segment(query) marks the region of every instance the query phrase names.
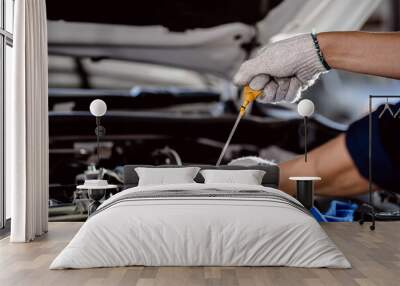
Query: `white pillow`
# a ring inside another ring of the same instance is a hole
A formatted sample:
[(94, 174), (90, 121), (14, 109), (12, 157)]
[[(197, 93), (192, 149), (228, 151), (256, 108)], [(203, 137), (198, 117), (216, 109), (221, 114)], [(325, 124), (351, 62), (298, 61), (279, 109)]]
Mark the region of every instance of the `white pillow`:
[(138, 186), (157, 185), (174, 184), (195, 183), (194, 179), (200, 169), (199, 167), (193, 167), (171, 168), (154, 168), (138, 167), (134, 169), (137, 173), (139, 178)]
[(221, 170), (207, 169), (200, 172), (204, 178), (206, 184), (213, 183), (227, 183), (240, 184), (257, 185), (261, 185), (264, 176), (266, 172), (261, 170)]

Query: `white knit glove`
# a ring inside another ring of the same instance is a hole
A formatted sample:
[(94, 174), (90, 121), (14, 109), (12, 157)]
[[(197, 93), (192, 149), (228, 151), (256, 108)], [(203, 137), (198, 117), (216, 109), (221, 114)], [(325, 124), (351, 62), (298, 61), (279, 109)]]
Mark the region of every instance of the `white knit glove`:
[(321, 73), (328, 71), (322, 63), (317, 50), (314, 44), (311, 34), (303, 34), (285, 40), (269, 44), (263, 47), (258, 53), (256, 57), (243, 63), (234, 78), (235, 84), (243, 86), (249, 84), (252, 89), (259, 90), (263, 90), (263, 95), (257, 99), (262, 102), (279, 102), (283, 101), (294, 102), (300, 97), (301, 92), (311, 86)]

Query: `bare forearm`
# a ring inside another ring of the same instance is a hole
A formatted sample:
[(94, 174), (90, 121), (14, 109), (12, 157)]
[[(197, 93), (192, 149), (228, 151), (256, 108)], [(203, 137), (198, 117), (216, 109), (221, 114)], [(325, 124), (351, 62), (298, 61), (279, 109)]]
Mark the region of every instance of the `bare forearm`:
[(368, 189), (368, 181), (360, 176), (346, 148), (344, 134), (340, 136), (313, 150), (309, 154), (307, 163), (304, 162), (304, 158), (300, 157), (280, 164), (280, 189), (292, 195), (296, 193), (296, 187), (294, 182), (287, 179), (291, 176), (318, 176), (323, 179), (316, 183), (316, 193), (320, 195), (331, 196), (351, 196), (363, 193)]
[(379, 33), (357, 32), (326, 32), (317, 34), (317, 36), (321, 49), (323, 55), (328, 64), (333, 68), (354, 72), (381, 76), (400, 79), (400, 33)]

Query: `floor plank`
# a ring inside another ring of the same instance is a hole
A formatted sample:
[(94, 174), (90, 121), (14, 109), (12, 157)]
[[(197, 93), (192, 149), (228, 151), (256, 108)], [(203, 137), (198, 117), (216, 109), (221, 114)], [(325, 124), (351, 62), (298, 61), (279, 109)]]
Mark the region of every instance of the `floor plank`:
[(39, 285), (82, 285), (86, 286), (97, 285), (176, 286), (184, 285), (203, 286), (215, 286), (219, 285), (236, 286), (297, 285), (313, 286), (318, 285), (342, 285), (381, 286), (400, 285), (398, 275), (400, 271), (400, 222), (382, 222), (377, 224), (377, 229), (373, 232), (369, 230), (368, 225), (360, 226), (355, 223), (338, 223), (322, 224), (324, 228), (331, 238), (345, 254), (352, 264), (353, 269), (314, 269), (279, 267), (128, 267), (76, 270), (65, 270), (49, 271), (48, 267), (57, 254), (62, 250), (83, 224), (78, 222), (54, 222), (49, 225), (49, 233), (31, 243), (26, 244), (10, 243), (8, 238), (0, 240), (0, 285), (7, 286), (28, 285), (32, 286)]

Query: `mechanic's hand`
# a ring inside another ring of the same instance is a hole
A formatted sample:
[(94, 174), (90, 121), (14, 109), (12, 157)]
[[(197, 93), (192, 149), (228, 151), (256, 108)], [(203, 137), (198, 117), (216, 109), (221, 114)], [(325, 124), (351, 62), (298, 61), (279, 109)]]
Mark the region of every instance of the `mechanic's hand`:
[(263, 89), (263, 95), (257, 99), (262, 102), (276, 102), (285, 101), (294, 102), (299, 98), (301, 91), (304, 91), (309, 86), (313, 84), (320, 74), (327, 71), (320, 59), (316, 48), (315, 48), (311, 34), (303, 34), (285, 40), (269, 44), (263, 47), (258, 53), (256, 57), (243, 63), (234, 78), (235, 83), (243, 86), (248, 84), (252, 89), (259, 90)]

